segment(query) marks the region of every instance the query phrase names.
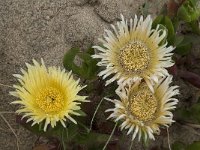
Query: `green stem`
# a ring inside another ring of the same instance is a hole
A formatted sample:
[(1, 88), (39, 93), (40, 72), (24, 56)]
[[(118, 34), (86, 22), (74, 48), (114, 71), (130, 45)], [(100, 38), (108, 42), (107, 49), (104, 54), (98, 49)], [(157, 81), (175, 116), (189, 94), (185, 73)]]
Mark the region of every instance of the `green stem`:
[(64, 129), (65, 131), (64, 127), (61, 134), (61, 138), (63, 150), (66, 150), (66, 147), (64, 139)]
[(132, 150), (133, 142), (133, 140), (131, 140), (131, 144), (129, 150)]
[(107, 141), (102, 150), (105, 150), (112, 137), (117, 126), (118, 122), (116, 122), (116, 123)]
[(170, 142), (169, 131), (167, 126), (167, 131), (168, 143), (169, 150), (171, 150)]
[(95, 111), (91, 120), (89, 131), (90, 132), (91, 131), (93, 122), (97, 112), (104, 98), (102, 98), (97, 107), (95, 110)]

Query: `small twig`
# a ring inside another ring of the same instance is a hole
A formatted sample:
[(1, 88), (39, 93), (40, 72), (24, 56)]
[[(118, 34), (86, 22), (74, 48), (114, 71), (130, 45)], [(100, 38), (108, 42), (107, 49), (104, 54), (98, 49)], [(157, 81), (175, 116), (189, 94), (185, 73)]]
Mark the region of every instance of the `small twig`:
[(93, 122), (97, 112), (104, 98), (102, 98), (97, 107), (95, 110), (95, 111), (91, 120), (89, 131), (90, 132), (91, 131)]
[(200, 125), (198, 124), (186, 123), (185, 125), (195, 128), (196, 128), (200, 129)]
[(15, 114), (15, 112), (3, 111), (1, 112), (0, 113), (1, 114)]
[(171, 150), (170, 140), (168, 126), (167, 128), (167, 132), (168, 144), (169, 150)]
[(200, 125), (196, 124), (188, 123), (189, 122), (185, 122), (178, 120), (180, 121), (176, 121), (179, 125), (189, 130), (195, 134), (199, 136), (200, 136), (200, 133), (195, 130), (194, 128), (200, 128)]
[(13, 87), (12, 86), (0, 83), (1, 86), (12, 88), (15, 88)]
[(17, 135), (14, 130), (6, 119), (1, 113), (0, 115), (1, 117), (11, 130), (15, 137), (16, 137), (17, 149), (19, 150), (19, 141)]
[[(4, 131), (6, 130), (2, 128), (0, 128), (0, 130)], [(10, 132), (8, 131), (6, 131), (6, 132)]]
[(183, 125), (183, 127), (189, 130), (193, 133), (199, 136), (200, 136), (200, 133), (196, 131), (193, 127), (185, 125)]
[(198, 74), (191, 72), (190, 72), (186, 70), (179, 70), (178, 73), (178, 75), (186, 81), (193, 85), (194, 86), (198, 88), (200, 88), (200, 76)]
[(118, 122), (116, 122), (116, 123), (107, 141), (102, 150), (105, 150), (113, 135), (117, 126)]

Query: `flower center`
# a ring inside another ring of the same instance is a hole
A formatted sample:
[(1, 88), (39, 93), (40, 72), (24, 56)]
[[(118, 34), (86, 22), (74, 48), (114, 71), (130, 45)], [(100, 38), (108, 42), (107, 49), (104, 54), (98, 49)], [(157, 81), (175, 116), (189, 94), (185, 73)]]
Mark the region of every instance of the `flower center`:
[(58, 89), (50, 87), (47, 88), (40, 92), (38, 96), (36, 98), (36, 102), (39, 107), (46, 113), (50, 113), (57, 112), (61, 110), (62, 110), (62, 109), (64, 105), (64, 98), (62, 94)]
[(150, 58), (149, 51), (145, 44), (141, 42), (137, 41), (131, 43), (126, 46), (120, 51), (119, 60), (120, 63), (125, 70), (125, 71), (130, 72), (139, 73), (148, 67), (149, 62)]
[(155, 114), (157, 109), (158, 103), (156, 98), (153, 94), (148, 88), (147, 86), (143, 87), (139, 87), (139, 89), (131, 94), (129, 97), (130, 103), (130, 110), (133, 116), (134, 116), (138, 119), (142, 121), (148, 121), (152, 120), (155, 116)]

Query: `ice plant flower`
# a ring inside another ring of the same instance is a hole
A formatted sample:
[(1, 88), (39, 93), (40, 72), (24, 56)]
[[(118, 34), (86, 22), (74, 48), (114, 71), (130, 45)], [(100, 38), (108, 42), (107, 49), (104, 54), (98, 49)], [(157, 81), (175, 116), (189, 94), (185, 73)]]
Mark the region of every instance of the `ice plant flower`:
[(44, 121), (44, 131), (46, 131), (49, 124), (54, 128), (59, 120), (65, 128), (65, 123), (66, 119), (68, 119), (75, 123), (77, 122), (70, 115), (81, 115), (76, 111), (80, 110), (80, 106), (79, 106), (81, 102), (86, 102), (86, 96), (81, 96), (77, 95), (80, 90), (84, 88), (79, 85), (79, 80), (74, 80), (70, 71), (69, 73), (64, 70), (55, 67), (51, 67), (47, 68), (42, 59), (40, 65), (37, 61), (33, 60), (33, 65), (27, 64), (27, 71), (21, 69), (22, 75), (18, 74), (13, 75), (19, 80), (19, 85), (14, 85), (15, 91), (9, 93), (19, 99), (11, 103), (18, 104), (22, 107), (15, 112), (19, 113), (23, 113), (23, 117), (26, 117), (28, 122), (32, 121), (32, 125), (42, 123), (40, 122)]
[(109, 118), (113, 118), (115, 122), (122, 121), (121, 127), (121, 131), (123, 129), (128, 129), (127, 134), (133, 133), (132, 136), (132, 141), (138, 136), (139, 141), (143, 135), (145, 140), (150, 139), (154, 139), (154, 134), (159, 134), (160, 131), (159, 126), (169, 126), (173, 121), (172, 119), (173, 115), (171, 110), (175, 108), (178, 101), (174, 96), (179, 93), (178, 86), (172, 86), (168, 85), (172, 82), (172, 76), (168, 76), (159, 80), (159, 82), (153, 86), (154, 90), (154, 93), (151, 91), (145, 82), (138, 82), (134, 84), (130, 82), (129, 85), (124, 86), (120, 87), (116, 90), (117, 95), (119, 96), (121, 100), (115, 100), (107, 99), (115, 104), (115, 107), (110, 109), (106, 110), (107, 112), (111, 111), (112, 112)]
[(93, 48), (97, 49), (97, 53), (91, 57), (96, 58), (101, 60), (97, 65), (106, 67), (105, 69), (99, 73), (99, 76), (103, 76), (103, 80), (104, 79), (111, 75), (112, 77), (106, 81), (106, 84), (109, 84), (114, 81), (117, 80), (123, 81), (130, 78), (135, 80), (139, 79), (143, 79), (150, 84), (153, 81), (157, 82), (159, 77), (168, 75), (166, 68), (171, 66), (174, 64), (171, 58), (174, 47), (171, 46), (167, 47), (167, 42), (163, 42), (166, 37), (166, 31), (159, 28), (159, 25), (157, 25), (156, 29), (152, 29), (152, 20), (150, 16), (148, 16), (144, 20), (142, 15), (139, 19), (136, 15), (134, 19), (130, 19), (130, 21), (125, 20), (123, 16), (121, 16), (122, 20), (119, 22), (117, 22), (117, 27), (111, 25), (113, 31), (109, 30), (105, 30), (105, 34), (102, 39), (100, 39), (102, 46), (93, 46)]

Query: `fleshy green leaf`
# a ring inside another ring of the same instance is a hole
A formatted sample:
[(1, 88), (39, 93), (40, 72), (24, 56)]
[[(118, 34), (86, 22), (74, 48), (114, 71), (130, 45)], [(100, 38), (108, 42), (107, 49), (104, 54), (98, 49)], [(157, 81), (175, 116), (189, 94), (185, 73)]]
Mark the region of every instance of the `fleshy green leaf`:
[(172, 150), (185, 150), (185, 145), (183, 143), (179, 142), (176, 142), (172, 144)]
[(180, 142), (176, 142), (172, 144), (172, 150), (200, 150), (200, 141), (196, 141), (191, 144), (187, 145), (183, 144), (185, 143)]
[(78, 54), (79, 50), (78, 48), (71, 48), (65, 55), (63, 60), (63, 64), (65, 68), (66, 69), (70, 71), (71, 71), (72, 69), (73, 73), (80, 75), (82, 74), (81, 72), (81, 68), (77, 66), (74, 62), (75, 56)]
[(182, 42), (180, 42), (177, 46), (175, 50), (176, 53), (182, 55), (187, 55), (190, 51), (192, 47), (192, 44), (190, 40), (188, 40), (188, 39), (185, 35), (183, 39), (182, 40), (181, 38)]
[(200, 141), (196, 141), (198, 142), (193, 142), (193, 143), (187, 146), (185, 150), (200, 150)]
[(176, 53), (182, 55), (187, 55), (189, 52), (192, 46), (192, 44), (187, 42), (188, 43), (183, 43), (178, 46), (175, 50)]
[(87, 134), (80, 134), (77, 138), (76, 140), (78, 141), (76, 142), (82, 145), (87, 145), (91, 150), (91, 148), (95, 149), (100, 148), (102, 149), (103, 146), (108, 139), (110, 135), (106, 134), (103, 134), (95, 132), (91, 132)]
[(175, 52), (181, 55), (185, 55), (189, 53), (189, 52), (192, 47), (192, 45), (198, 44), (200, 40), (200, 36), (195, 34), (189, 34), (185, 35), (183, 38), (183, 36), (179, 36), (180, 39), (176, 38), (175, 41), (175, 45), (176, 47)]
[[(192, 28), (193, 33), (195, 33), (199, 35), (200, 35), (200, 27), (199, 23), (200, 23), (198, 20), (194, 20), (196, 21), (192, 21), (190, 24), (191, 29)], [(199, 9), (200, 9), (200, 8), (199, 7)]]
[[(94, 49), (90, 48), (85, 52), (79, 52), (81, 51), (77, 48), (72, 48), (65, 54), (63, 62), (64, 66), (67, 70), (72, 70), (73, 72), (74, 73), (86, 79), (91, 79), (95, 78), (99, 68), (96, 64), (97, 64), (97, 60), (93, 59), (91, 56), (93, 53), (94, 55)], [(81, 61), (81, 65), (79, 66), (74, 63), (75, 57), (79, 57)]]
[(178, 10), (177, 14), (179, 18), (179, 19), (184, 20), (186, 22), (190, 22), (191, 20), (191, 18), (188, 12), (187, 8), (186, 8), (183, 6), (181, 6)]
[(197, 20), (198, 20), (198, 19), (200, 15), (200, 8), (198, 8), (197, 3), (197, 1), (195, 0), (186, 0), (181, 6), (178, 10), (177, 15), (179, 18), (180, 19), (186, 22), (191, 22)]
[(93, 78), (97, 72), (97, 71), (99, 67), (95, 64), (97, 64), (97, 60), (91, 58), (91, 55), (87, 53), (79, 53), (79, 57), (83, 60), (82, 67), (83, 72), (85, 77), (89, 79)]
[(174, 46), (178, 47), (182, 42), (184, 40), (184, 36), (176, 36), (174, 42)]
[(164, 17), (163, 15), (158, 15), (160, 16), (157, 16), (154, 20), (152, 24), (152, 28), (154, 28), (154, 30), (159, 23), (160, 25)]
[(176, 116), (179, 120), (188, 121), (200, 123), (200, 103), (198, 103), (191, 106), (191, 107), (187, 109), (181, 108), (176, 111)]
[(172, 44), (174, 40), (175, 34), (174, 27), (172, 22), (170, 18), (167, 16), (159, 15), (161, 16), (159, 16), (154, 20), (152, 25), (154, 29), (155, 28), (156, 28), (157, 25), (160, 24), (160, 28), (166, 30), (167, 32), (167, 42), (168, 40), (169, 44)]
[(77, 125), (75, 124), (69, 124), (69, 126), (63, 131), (65, 131), (64, 138), (64, 139), (69, 140), (73, 140), (73, 137), (74, 139), (77, 135), (78, 133), (79, 135), (79, 131), (77, 130), (79, 130)]
[(194, 44), (192, 45), (198, 44), (200, 40), (200, 36), (195, 34), (188, 34), (184, 36), (184, 40), (188, 42)]
[(169, 43), (171, 44), (173, 42), (175, 33), (173, 24), (171, 20), (168, 16), (165, 16), (164, 19), (164, 24), (162, 25), (165, 25), (168, 31), (168, 37), (167, 38)]

